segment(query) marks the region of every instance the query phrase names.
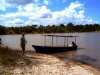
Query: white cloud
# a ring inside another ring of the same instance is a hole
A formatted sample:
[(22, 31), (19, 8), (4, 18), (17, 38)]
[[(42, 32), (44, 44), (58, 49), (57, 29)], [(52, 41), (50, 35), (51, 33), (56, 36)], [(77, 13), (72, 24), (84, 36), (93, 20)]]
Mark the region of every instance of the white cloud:
[[(95, 23), (95, 21), (94, 21), (90, 18), (86, 16), (85, 15), (84, 5), (78, 2), (72, 2), (69, 6), (62, 10), (58, 11), (52, 11), (49, 9), (48, 8), (46, 5), (39, 6), (38, 4), (32, 3), (27, 4), (23, 6), (24, 5), (20, 5), (17, 7), (18, 11), (17, 12), (7, 13), (3, 15), (1, 15), (0, 19), (0, 23), (5, 24), (9, 24), (7, 25), (12, 24), (16, 24), (14, 25), (19, 24), (24, 24), (24, 25), (32, 23), (30, 24), (40, 24), (44, 25), (49, 24), (54, 24), (67, 23), (72, 22), (76, 24), (82, 24), (91, 23)], [(44, 2), (48, 2), (48, 0), (44, 0)], [(25, 17), (26, 18), (21, 18), (21, 17)], [(39, 0), (35, 0), (37, 1)]]
[(68, 8), (72, 10), (79, 8), (83, 8), (81, 3), (80, 3), (76, 1), (76, 2), (70, 4), (70, 6)]
[(24, 21), (22, 19), (18, 18), (15, 18), (17, 19), (12, 20), (14, 21), (10, 20), (6, 21), (6, 24), (9, 24), (7, 23), (12, 24), (23, 24)]
[(5, 0), (0, 0), (0, 10), (2, 11), (6, 11), (6, 8), (10, 6), (10, 4), (5, 2), (7, 1)]
[(23, 7), (24, 6), (20, 7), (24, 10), (21, 11), (30, 12), (34, 12), (40, 9), (40, 8), (37, 4), (31, 3), (29, 4), (28, 4)]
[(47, 0), (43, 0), (44, 4), (47, 5), (49, 4), (49, 1)]
[(29, 3), (32, 3), (33, 0), (5, 0), (6, 2), (12, 4), (25, 5)]

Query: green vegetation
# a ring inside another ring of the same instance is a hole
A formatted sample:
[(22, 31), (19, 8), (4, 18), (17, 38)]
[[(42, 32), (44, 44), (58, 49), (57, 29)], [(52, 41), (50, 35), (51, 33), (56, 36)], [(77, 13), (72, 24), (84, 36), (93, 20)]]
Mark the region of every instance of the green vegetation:
[(8, 27), (0, 26), (0, 32), (1, 36), (3, 34), (20, 34), (24, 32), (25, 33), (60, 33), (75, 32), (87, 32), (100, 31), (100, 24), (93, 24), (79, 25), (75, 25), (71, 23), (69, 23), (65, 25), (64, 24), (56, 25), (51, 25), (45, 26), (41, 25), (37, 26), (39, 25), (35, 25), (20, 27)]

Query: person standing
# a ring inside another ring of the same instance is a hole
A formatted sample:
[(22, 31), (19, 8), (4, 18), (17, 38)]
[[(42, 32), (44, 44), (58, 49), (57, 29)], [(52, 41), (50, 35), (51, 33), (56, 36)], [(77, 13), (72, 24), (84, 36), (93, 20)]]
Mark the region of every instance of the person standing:
[(19, 41), (21, 41), (20, 43), (22, 50), (24, 56), (25, 51), (25, 47), (26, 43), (25, 34), (22, 34), (21, 40)]
[(0, 37), (0, 46), (2, 43), (2, 39)]

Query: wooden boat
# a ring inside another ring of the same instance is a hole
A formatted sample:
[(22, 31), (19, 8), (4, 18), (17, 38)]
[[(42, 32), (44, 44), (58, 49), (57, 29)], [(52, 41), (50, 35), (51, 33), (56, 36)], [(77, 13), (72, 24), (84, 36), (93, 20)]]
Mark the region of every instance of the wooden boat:
[[(74, 50), (77, 50), (78, 45), (77, 47), (76, 43), (76, 37), (78, 36), (68, 36), (54, 35), (43, 35), (45, 36), (45, 40), (46, 40), (46, 36), (50, 36), (52, 39), (52, 45), (50, 46), (45, 46), (47, 45), (42, 46), (36, 45), (32, 45), (32, 47), (37, 51), (35, 52), (42, 53), (48, 53), (46, 54), (53, 53), (62, 52)], [(64, 37), (65, 38), (64, 41), (64, 46), (53, 46), (53, 37)], [(72, 42), (72, 46), (68, 46), (68, 38), (75, 38), (75, 43), (73, 40)], [(67, 38), (67, 46), (65, 46), (66, 40)]]
[(36, 51), (36, 52), (43, 53), (49, 53), (47, 54), (52, 53), (62, 52), (66, 51), (77, 50), (77, 47), (58, 47), (54, 46), (56, 47), (48, 46), (42, 46), (32, 45), (32, 47), (34, 47)]

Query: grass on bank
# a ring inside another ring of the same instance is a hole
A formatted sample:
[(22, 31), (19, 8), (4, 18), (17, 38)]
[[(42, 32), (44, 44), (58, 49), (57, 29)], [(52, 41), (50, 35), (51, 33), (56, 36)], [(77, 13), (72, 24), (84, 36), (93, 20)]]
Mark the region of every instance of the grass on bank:
[[(32, 62), (30, 61), (27, 59), (28, 60), (24, 59), (24, 58), (22, 54), (22, 51), (18, 50), (14, 50), (10, 49), (7, 47), (3, 48), (5, 47), (0, 47), (0, 65), (7, 67), (19, 66), (17, 65), (19, 64), (17, 64), (19, 60), (25, 61), (23, 62), (27, 65), (28, 65)], [(32, 53), (31, 51), (27, 51), (29, 54), (29, 52)]]
[(0, 64), (4, 66), (9, 66), (17, 64), (16, 63), (16, 62), (21, 55), (22, 54), (18, 51), (14, 51), (6, 47), (7, 48), (4, 48), (0, 47)]

